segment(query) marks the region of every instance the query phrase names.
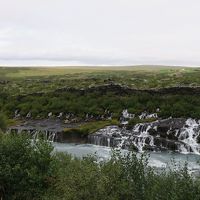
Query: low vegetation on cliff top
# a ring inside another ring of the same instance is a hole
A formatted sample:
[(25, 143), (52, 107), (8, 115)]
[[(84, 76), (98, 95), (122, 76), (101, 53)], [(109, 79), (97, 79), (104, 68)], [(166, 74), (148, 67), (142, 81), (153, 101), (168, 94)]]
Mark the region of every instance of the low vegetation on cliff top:
[(65, 134), (73, 134), (77, 135), (76, 134), (84, 136), (88, 136), (86, 135), (94, 133), (100, 129), (106, 127), (104, 126), (115, 125), (119, 125), (119, 122), (116, 120), (108, 120), (104, 121), (96, 121), (88, 122), (79, 126), (80, 127), (74, 128), (65, 128), (64, 130)]

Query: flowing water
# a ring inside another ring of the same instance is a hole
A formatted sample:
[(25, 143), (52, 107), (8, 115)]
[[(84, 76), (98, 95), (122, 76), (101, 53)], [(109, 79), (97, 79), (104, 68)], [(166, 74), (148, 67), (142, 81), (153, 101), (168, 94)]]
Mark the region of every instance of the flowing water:
[[(199, 174), (200, 170), (200, 164), (198, 164), (198, 161), (200, 161), (200, 156), (195, 154), (185, 154), (165, 152), (149, 152), (150, 157), (149, 160), (149, 165), (153, 167), (160, 168), (166, 168), (168, 164), (172, 166), (172, 160), (174, 160), (178, 165), (179, 163), (182, 167), (186, 162), (188, 163), (188, 167), (191, 172), (196, 172), (194, 173)], [(112, 151), (113, 150), (109, 147), (105, 147), (96, 145), (88, 144), (69, 144), (57, 143), (53, 143), (54, 147), (55, 147), (55, 151), (68, 153), (72, 155), (80, 158), (89, 155), (96, 155), (98, 159), (99, 160), (103, 161), (107, 160), (111, 157)], [(122, 154), (129, 152), (126, 150), (121, 150)]]
[(125, 149), (129, 149), (132, 145), (137, 151), (141, 152), (146, 150), (157, 151), (166, 151), (170, 150), (175, 152), (184, 153), (189, 153), (200, 154), (200, 121), (192, 119), (187, 119), (179, 118), (175, 119), (169, 118), (170, 119), (159, 120), (149, 123), (140, 123), (135, 125), (131, 130), (127, 130), (125, 127), (121, 128), (117, 126), (108, 126), (104, 128), (99, 130), (95, 133), (89, 136), (89, 143), (104, 146), (109, 146), (121, 148)]
[[(111, 155), (111, 147), (119, 149), (122, 153), (126, 153), (130, 147), (134, 147), (137, 152), (148, 151), (150, 155), (149, 164), (152, 166), (160, 168), (165, 167), (170, 163), (172, 158), (176, 162), (181, 162), (182, 166), (186, 160), (190, 169), (191, 170), (200, 171), (200, 164), (196, 164), (199, 159), (200, 161), (200, 121), (192, 119), (174, 118), (169, 118), (167, 119), (159, 120), (149, 123), (144, 123), (136, 124), (133, 128), (129, 130), (124, 126), (108, 126), (89, 136), (87, 141), (82, 141), (92, 144), (67, 144), (70, 143), (69, 138), (64, 138), (65, 134), (62, 133), (63, 128), (76, 126), (76, 124), (65, 125), (60, 120), (54, 121), (50, 120), (36, 121), (29, 121), (19, 126), (11, 127), (9, 131), (19, 134), (25, 131), (31, 135), (33, 139), (37, 139), (41, 136), (54, 144), (56, 152), (57, 151), (67, 152), (75, 156), (80, 157), (97, 153), (96, 154), (99, 160), (104, 160), (109, 159)], [(124, 112), (124, 116), (135, 117), (127, 112)], [(62, 144), (57, 142), (63, 142)], [(80, 141), (76, 143), (81, 143)]]

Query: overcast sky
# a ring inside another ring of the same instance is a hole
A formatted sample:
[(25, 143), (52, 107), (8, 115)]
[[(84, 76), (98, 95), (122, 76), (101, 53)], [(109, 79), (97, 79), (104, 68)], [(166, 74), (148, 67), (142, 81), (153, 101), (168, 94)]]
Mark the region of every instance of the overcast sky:
[(200, 0), (0, 0), (0, 65), (69, 65), (123, 65), (146, 64), (181, 65), (200, 66)]

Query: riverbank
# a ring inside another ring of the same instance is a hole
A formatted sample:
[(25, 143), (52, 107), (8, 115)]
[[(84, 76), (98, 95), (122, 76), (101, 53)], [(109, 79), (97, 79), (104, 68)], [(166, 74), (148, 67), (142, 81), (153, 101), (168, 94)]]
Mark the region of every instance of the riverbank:
[[(159, 170), (168, 168), (169, 167), (173, 168), (177, 167), (173, 164), (179, 165), (180, 167), (185, 165), (186, 162), (188, 165), (189, 172), (196, 176), (200, 176), (200, 165), (198, 164), (200, 161), (200, 155), (192, 154), (183, 154), (167, 151), (169, 152), (155, 152), (149, 151), (151, 152), (146, 152), (149, 158), (148, 162), (149, 166), (159, 169)], [(60, 143), (53, 143), (55, 153), (56, 152), (60, 152), (70, 154), (75, 157), (80, 158), (82, 158), (88, 156), (93, 156), (97, 158), (99, 162), (104, 161), (109, 161), (107, 160), (111, 159), (112, 153), (115, 150), (109, 147), (108, 147), (90, 144)], [(120, 151), (122, 155), (128, 153), (128, 150), (122, 149)], [(141, 154), (143, 153), (138, 153), (138, 158)]]
[(147, 151), (158, 151), (156, 152), (172, 151), (180, 153), (191, 153), (200, 154), (200, 120), (180, 118), (156, 119), (149, 121), (148, 116), (153, 116), (141, 114), (140, 117), (146, 116), (149, 122), (142, 122), (130, 125), (128, 116), (135, 117), (124, 110), (121, 123), (115, 120), (85, 122), (79, 123), (70, 123), (66, 124), (61, 120), (57, 119), (35, 120), (26, 121), (16, 126), (9, 127), (8, 132), (15, 133), (27, 133), (34, 139), (42, 137), (51, 142), (70, 143), (89, 143), (97, 145), (111, 147), (121, 149), (133, 149), (140, 152)]

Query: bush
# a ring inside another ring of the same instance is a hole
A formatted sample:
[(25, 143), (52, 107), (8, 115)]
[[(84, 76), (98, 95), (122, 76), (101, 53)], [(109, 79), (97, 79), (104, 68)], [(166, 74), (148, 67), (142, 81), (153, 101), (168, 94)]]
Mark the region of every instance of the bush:
[(38, 199), (41, 195), (47, 188), (50, 183), (53, 176), (53, 158), (51, 155), (53, 148), (49, 143), (42, 141), (38, 141), (32, 144), (30, 139), (22, 135), (19, 136), (15, 135), (0, 134), (0, 195), (4, 199)]
[(7, 125), (7, 119), (5, 115), (4, 114), (0, 114), (0, 131), (6, 131)]
[(139, 93), (136, 92), (131, 94), (120, 94), (109, 91), (102, 92), (98, 91), (88, 92), (83, 93), (71, 90), (73, 91), (45, 93), (41, 95), (29, 95), (22, 97), (9, 95), (9, 99), (7, 96), (0, 96), (0, 104), (2, 111), (8, 115), (9, 117), (13, 117), (15, 110), (20, 110), (21, 117), (25, 117), (30, 110), (34, 119), (39, 115), (43, 118), (47, 116), (47, 113), (52, 112), (55, 114), (60, 112), (67, 113), (74, 113), (76, 116), (81, 117), (85, 116), (85, 113), (89, 113), (95, 115), (103, 115), (105, 110), (109, 109), (117, 119), (120, 115), (123, 109), (128, 109), (132, 113), (139, 114), (145, 110), (151, 113), (155, 112), (156, 108), (160, 107), (159, 117), (185, 117), (200, 118), (200, 95), (176, 94), (151, 94), (144, 91)]
[(110, 161), (97, 163), (94, 158), (88, 157), (82, 159), (74, 159), (70, 156), (62, 155), (58, 155), (57, 157), (59, 165), (57, 173), (57, 181), (49, 189), (43, 197), (45, 199), (51, 200), (55, 199), (76, 200), (82, 199), (93, 200), (120, 200), (124, 199), (129, 200), (172, 200), (176, 199), (177, 200), (198, 200), (200, 197), (200, 189), (199, 178), (195, 179), (190, 175), (189, 175), (187, 167), (179, 168), (179, 171), (173, 170), (159, 172), (148, 166), (148, 156), (144, 154), (138, 157), (138, 154), (132, 153), (123, 156), (115, 151)]

